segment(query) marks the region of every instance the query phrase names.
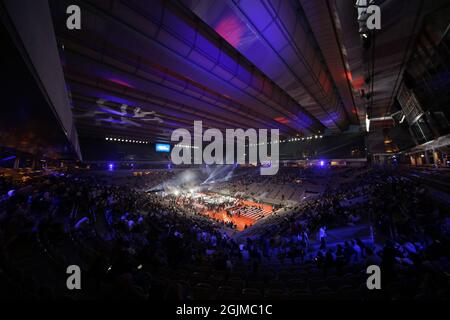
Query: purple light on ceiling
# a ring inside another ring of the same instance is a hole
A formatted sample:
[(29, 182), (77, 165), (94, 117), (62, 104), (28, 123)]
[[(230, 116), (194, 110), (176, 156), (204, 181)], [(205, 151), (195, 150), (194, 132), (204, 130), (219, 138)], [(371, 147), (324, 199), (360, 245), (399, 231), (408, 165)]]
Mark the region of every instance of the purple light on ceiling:
[(99, 110), (100, 108), (103, 112), (119, 116), (123, 116), (124, 114), (122, 112), (114, 110), (110, 108), (100, 107)]
[(337, 112), (333, 112), (329, 114), (332, 121), (333, 120), (335, 121), (339, 119), (339, 114)]
[(241, 28), (241, 23), (236, 17), (232, 16), (227, 16), (220, 21), (215, 28), (215, 31), (220, 35), (231, 45), (235, 48), (237, 48), (241, 42), (241, 39), (244, 33), (242, 26)]
[(131, 101), (114, 96), (102, 94), (101, 94), (97, 97), (109, 102), (113, 102), (121, 104), (132, 105), (134, 104)]
[(7, 161), (12, 160), (16, 158), (17, 157), (13, 155), (13, 156), (6, 157), (2, 159), (0, 159), (0, 161)]
[(108, 118), (98, 119), (99, 121), (115, 124), (125, 124), (124, 120), (118, 119), (114, 119), (112, 117)]
[(305, 124), (309, 126), (309, 125), (313, 125), (313, 121), (311, 117), (305, 116), (307, 115), (303, 113), (299, 113), (298, 115), (297, 113), (297, 116), (300, 120), (302, 123), (303, 124)]

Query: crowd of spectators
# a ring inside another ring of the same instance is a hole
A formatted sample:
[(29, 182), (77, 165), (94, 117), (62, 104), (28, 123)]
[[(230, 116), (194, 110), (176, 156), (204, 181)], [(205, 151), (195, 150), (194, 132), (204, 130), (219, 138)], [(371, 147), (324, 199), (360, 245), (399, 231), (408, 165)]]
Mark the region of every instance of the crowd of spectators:
[[(197, 212), (193, 207), (179, 205), (173, 200), (136, 190), (133, 183), (112, 184), (109, 176), (93, 176), (78, 174), (54, 174), (17, 182), (2, 178), (0, 183), (3, 197), (0, 203), (1, 295), (27, 295), (33, 298), (73, 297), (64, 288), (66, 274), (60, 268), (72, 264), (80, 264), (86, 272), (84, 298), (158, 298), (197, 299), (224, 296), (250, 298), (278, 296), (296, 298), (344, 297), (342, 290), (352, 293), (354, 298), (361, 298), (359, 284), (365, 284), (361, 277), (366, 265), (379, 264), (383, 271), (383, 285), (392, 289), (383, 293), (384, 298), (430, 298), (448, 295), (449, 249), (448, 230), (444, 228), (446, 213), (433, 203), (425, 188), (393, 173), (371, 169), (355, 178), (354, 183), (337, 188), (329, 188), (322, 196), (303, 202), (257, 236), (236, 241), (234, 230)], [(377, 233), (376, 242), (369, 242), (354, 238), (332, 245), (324, 239), (316, 242), (315, 233), (322, 227), (335, 228), (362, 222), (372, 223)], [(46, 279), (37, 271), (27, 274), (23, 256), (33, 257), (32, 265), (41, 265), (44, 270), (57, 270), (53, 277)], [(5, 195), (11, 189), (14, 193)]]

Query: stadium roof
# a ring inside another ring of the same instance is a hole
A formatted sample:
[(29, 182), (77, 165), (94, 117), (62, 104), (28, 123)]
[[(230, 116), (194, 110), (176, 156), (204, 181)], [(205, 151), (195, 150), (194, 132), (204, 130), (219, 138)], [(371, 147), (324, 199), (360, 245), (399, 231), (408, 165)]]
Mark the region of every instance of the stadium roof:
[[(218, 0), (188, 1), (90, 0), (82, 1), (63, 0), (49, 2), (59, 52), (76, 129), (79, 137), (92, 137), (123, 136), (163, 142), (169, 140), (173, 128), (191, 128), (194, 120), (202, 120), (204, 127), (224, 128), (279, 128), (282, 135), (291, 136), (345, 132), (352, 126), (358, 126), (364, 131), (369, 100), (371, 118), (382, 118), (390, 114), (405, 65), (414, 46), (421, 20), (429, 11), (438, 9), (442, 1), (375, 1), (381, 8), (381, 28), (364, 41), (359, 31), (358, 12), (354, 0), (310, 0), (232, 1)], [(68, 30), (66, 26), (67, 7), (73, 4), (79, 5), (82, 13), (82, 30)], [(365, 49), (368, 40), (372, 42), (371, 50)]]

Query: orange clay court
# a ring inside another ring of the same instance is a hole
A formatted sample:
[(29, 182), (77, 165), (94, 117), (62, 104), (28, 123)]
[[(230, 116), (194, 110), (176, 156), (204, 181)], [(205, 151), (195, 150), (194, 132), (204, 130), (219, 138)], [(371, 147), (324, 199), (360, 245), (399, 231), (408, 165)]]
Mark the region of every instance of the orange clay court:
[[(215, 219), (221, 220), (225, 222), (233, 222), (236, 226), (238, 231), (244, 230), (246, 225), (248, 227), (254, 224), (260, 218), (252, 218), (247, 216), (239, 215), (241, 216), (234, 215), (231, 217), (227, 215), (226, 210), (214, 211), (208, 210), (203, 213)], [(257, 207), (261, 208), (265, 213), (265, 217), (273, 212), (273, 206), (268, 204), (263, 204), (247, 200), (242, 200), (238, 206), (233, 207), (233, 209), (238, 209), (246, 206), (253, 207)]]

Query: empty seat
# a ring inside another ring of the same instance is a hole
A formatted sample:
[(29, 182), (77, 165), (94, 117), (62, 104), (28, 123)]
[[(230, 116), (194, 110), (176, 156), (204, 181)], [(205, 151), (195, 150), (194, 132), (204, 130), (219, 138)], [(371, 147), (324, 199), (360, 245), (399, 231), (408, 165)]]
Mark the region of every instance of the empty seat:
[(341, 278), (335, 277), (331, 277), (327, 279), (326, 282), (328, 286), (329, 287), (334, 290), (336, 290), (341, 287), (341, 286), (345, 284), (345, 280)]
[(193, 288), (193, 296), (195, 300), (208, 300), (212, 299), (213, 291), (210, 285), (206, 283), (197, 283)]
[(272, 289), (278, 289), (283, 290), (285, 289), (285, 285), (284, 282), (276, 280), (273, 280), (268, 282), (268, 287)]
[(283, 271), (282, 273), (281, 271), (279, 278), (284, 281), (288, 280), (292, 278), (292, 273), (289, 271)]
[(189, 296), (190, 298), (191, 288), (188, 282), (187, 281), (179, 280), (176, 284), (178, 290), (177, 291), (177, 292), (180, 297), (180, 299), (187, 299)]
[(192, 286), (196, 285), (196, 284), (201, 282), (205, 282), (206, 279), (206, 275), (204, 273), (194, 272), (191, 276), (189, 280), (190, 285)]
[(286, 298), (287, 296), (286, 292), (285, 291), (281, 289), (270, 288), (266, 290), (265, 297), (270, 300), (282, 300)]
[(214, 274), (209, 277), (207, 282), (214, 288), (218, 288), (219, 286), (223, 284), (224, 280), (223, 281), (223, 277), (219, 276)]
[(313, 300), (314, 298), (312, 294), (309, 290), (297, 289), (293, 289), (289, 294), (289, 298), (293, 300)]
[(264, 283), (261, 281), (253, 281), (249, 280), (251, 281), (247, 281), (247, 283), (246, 287), (249, 288), (254, 288), (259, 290), (263, 290), (264, 288)]
[(238, 300), (240, 297), (240, 295), (238, 291), (237, 291), (233, 288), (229, 286), (221, 286), (217, 289), (215, 297), (218, 300)]
[(244, 288), (242, 291), (242, 298), (246, 300), (258, 300), (263, 298), (261, 291), (255, 288)]
[(242, 279), (237, 277), (232, 277), (234, 278), (229, 278), (229, 279), (226, 284), (227, 286), (231, 287), (236, 290), (241, 291), (244, 285), (244, 283)]
[(336, 292), (327, 287), (319, 287), (321, 288), (317, 288), (314, 292), (314, 297), (318, 299), (319, 300), (327, 300), (335, 298)]
[(300, 289), (304, 289), (306, 286), (306, 282), (300, 279), (291, 279), (287, 281), (287, 286), (289, 290)]
[(326, 285), (326, 281), (324, 280), (310, 280), (312, 281), (308, 281), (308, 282), (310, 289), (314, 291), (315, 290), (319, 288), (327, 286)]
[(342, 291), (338, 291), (337, 297), (335, 298), (342, 300), (362, 300), (363, 298), (363, 296), (360, 290), (359, 289), (351, 288), (353, 289), (349, 289)]

